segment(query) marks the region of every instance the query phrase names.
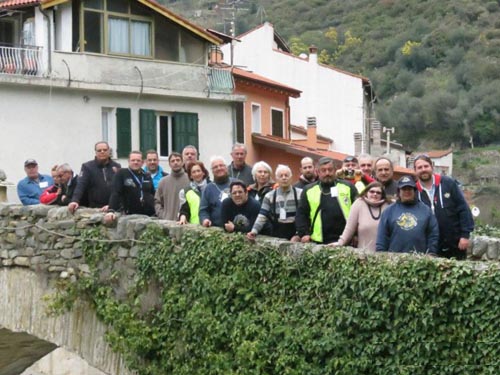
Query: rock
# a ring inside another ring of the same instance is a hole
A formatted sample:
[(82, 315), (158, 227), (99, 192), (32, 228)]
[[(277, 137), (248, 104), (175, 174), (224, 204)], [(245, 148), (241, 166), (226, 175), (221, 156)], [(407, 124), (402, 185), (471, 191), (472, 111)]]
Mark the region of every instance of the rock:
[(46, 258), (45, 256), (41, 255), (39, 256), (35, 256), (31, 258), (31, 264), (34, 265), (41, 264), (45, 262)]
[(495, 239), (489, 239), (488, 243), (487, 252), (486, 254), (488, 259), (492, 260), (496, 260), (498, 258), (499, 252), (499, 241)]
[(13, 259), (15, 265), (25, 267), (29, 267), (30, 265), (30, 258), (28, 257), (23, 257), (19, 256), (15, 258), (14, 257), (14, 261)]

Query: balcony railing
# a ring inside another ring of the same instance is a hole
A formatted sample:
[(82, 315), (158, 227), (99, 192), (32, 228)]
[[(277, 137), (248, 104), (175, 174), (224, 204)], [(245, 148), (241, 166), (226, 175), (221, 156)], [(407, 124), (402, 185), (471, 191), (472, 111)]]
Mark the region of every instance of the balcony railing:
[(0, 74), (32, 75), (32, 76), (41, 75), (43, 71), (42, 66), (42, 47), (26, 47), (22, 48), (18, 47), (10, 47), (0, 46)]

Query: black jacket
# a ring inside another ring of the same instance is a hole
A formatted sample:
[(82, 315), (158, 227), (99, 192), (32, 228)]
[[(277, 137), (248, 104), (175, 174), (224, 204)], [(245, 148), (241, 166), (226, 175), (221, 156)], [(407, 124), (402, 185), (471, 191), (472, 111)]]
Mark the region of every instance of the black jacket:
[(100, 208), (108, 204), (110, 198), (113, 178), (118, 170), (122, 167), (120, 164), (111, 160), (106, 164), (99, 164), (95, 159), (82, 164), (77, 186), (74, 192), (72, 201), (76, 202), (82, 205), (85, 201), (90, 208)]
[[(72, 203), (72, 198), (74, 194), (74, 192), (78, 184), (78, 176), (73, 176), (73, 178), (65, 185), (61, 187), (61, 192), (58, 196), (56, 200), (53, 204), (63, 206), (67, 206), (71, 201)], [(85, 205), (86, 201), (82, 201), (82, 204)]]
[(434, 179), (436, 186), (434, 196), (434, 201), (430, 202), (429, 195), (423, 190), (419, 181), (417, 182), (418, 198), (433, 210), (439, 225), (439, 250), (448, 249), (457, 249), (460, 238), (469, 238), (474, 228), (474, 221), (470, 210), (461, 190), (455, 180), (447, 176), (435, 174)]
[(121, 211), (127, 214), (141, 214), (151, 216), (155, 215), (154, 202), (154, 196), (155, 192), (153, 182), (150, 174), (141, 170), (134, 172), (128, 168), (123, 168), (117, 172), (113, 180), (113, 188), (109, 203), (109, 209), (115, 211)]

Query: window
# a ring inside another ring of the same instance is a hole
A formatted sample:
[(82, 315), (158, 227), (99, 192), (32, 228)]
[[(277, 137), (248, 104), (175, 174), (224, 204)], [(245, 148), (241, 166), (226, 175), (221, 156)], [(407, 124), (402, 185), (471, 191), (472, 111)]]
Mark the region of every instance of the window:
[(153, 43), (153, 22), (152, 18), (144, 15), (145, 12), (137, 4), (131, 5), (131, 2), (127, 0), (85, 0), (82, 4), (83, 21), (81, 33), (83, 36), (81, 43), (83, 51), (90, 52), (121, 55), (147, 57), (152, 57)]
[(13, 46), (15, 43), (16, 28), (16, 24), (14, 20), (8, 19), (4, 19), (0, 18), (0, 46)]
[(167, 157), (173, 151), (181, 152), (186, 145), (193, 145), (198, 149), (198, 115), (195, 113), (184, 113), (176, 112), (172, 114), (160, 113), (158, 114), (152, 110), (140, 109), (139, 115), (140, 150), (144, 152), (149, 149), (156, 149), (161, 157)]
[(252, 109), (252, 132), (255, 133), (261, 133), (261, 109), (260, 105), (256, 104), (252, 104), (251, 111)]
[(239, 102), (235, 104), (235, 118), (236, 124), (235, 128), (236, 132), (236, 139), (235, 139), (237, 143), (244, 143), (244, 103), (240, 102)]
[(272, 108), (271, 113), (272, 135), (275, 136), (283, 138), (284, 133), (283, 110), (273, 109)]

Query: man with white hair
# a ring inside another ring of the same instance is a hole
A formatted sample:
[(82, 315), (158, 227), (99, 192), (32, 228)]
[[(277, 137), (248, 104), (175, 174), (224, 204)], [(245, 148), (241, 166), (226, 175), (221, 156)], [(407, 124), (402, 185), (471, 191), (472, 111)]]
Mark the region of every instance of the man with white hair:
[(200, 203), (199, 218), (202, 225), (206, 227), (214, 226), (223, 227), (224, 225), (221, 216), (221, 206), (222, 202), (229, 197), (230, 187), (230, 183), (234, 180), (228, 176), (228, 168), (223, 157), (219, 156), (215, 156), (211, 158), (211, 167), (214, 181), (209, 183), (203, 192)]
[(296, 235), (295, 218), (299, 201), (302, 191), (302, 189), (291, 186), (292, 171), (287, 165), (278, 165), (276, 169), (275, 176), (278, 188), (267, 193), (263, 200), (259, 214), (255, 223), (251, 231), (247, 234), (247, 238), (252, 241), (256, 238), (257, 234), (262, 230), (267, 223), (271, 223), (271, 236), (289, 240), (296, 242), (300, 242), (300, 237)]
[(247, 186), (254, 183), (254, 179), (252, 175), (252, 166), (247, 164), (246, 163), (247, 150), (245, 145), (240, 143), (235, 143), (232, 148), (231, 154), (232, 160), (231, 164), (228, 165), (228, 172), (230, 177), (243, 181)]

